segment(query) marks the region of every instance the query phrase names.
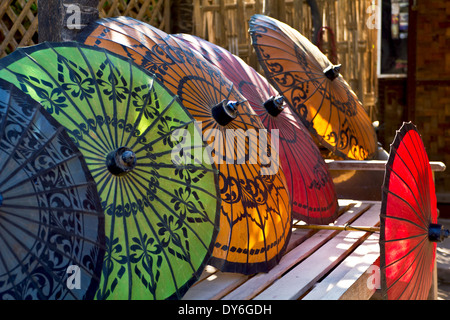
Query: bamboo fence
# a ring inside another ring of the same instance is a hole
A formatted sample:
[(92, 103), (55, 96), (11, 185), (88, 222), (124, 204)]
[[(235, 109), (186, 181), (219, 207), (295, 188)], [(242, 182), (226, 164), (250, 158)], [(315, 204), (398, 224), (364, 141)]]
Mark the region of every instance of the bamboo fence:
[[(38, 0), (0, 0), (0, 58), (5, 56), (13, 51), (18, 47), (34, 45), (38, 43), (38, 25), (37, 4)], [(157, 27), (165, 31), (170, 31), (170, 17), (168, 14), (171, 0), (99, 0), (98, 10), (100, 18), (118, 16), (122, 15), (129, 16), (148, 23)]]
[[(373, 24), (376, 0), (316, 0), (324, 32), (321, 41), (320, 49), (332, 59), (334, 49), (338, 58), (334, 62), (342, 64), (341, 72), (363, 103), (372, 120), (376, 120), (377, 116), (376, 104), (377, 84), (376, 64), (377, 60), (377, 30)], [(193, 0), (194, 6), (193, 23), (193, 33), (209, 41), (219, 45), (239, 56), (251, 66), (260, 71), (255, 53), (252, 47), (248, 32), (248, 20), (254, 13), (265, 13), (286, 23), (298, 30), (315, 44), (318, 39), (313, 38), (313, 17), (307, 0), (294, 0), (272, 1), (276, 4), (270, 8), (264, 8), (264, 0), (248, 0), (244, 1), (228, 0)]]

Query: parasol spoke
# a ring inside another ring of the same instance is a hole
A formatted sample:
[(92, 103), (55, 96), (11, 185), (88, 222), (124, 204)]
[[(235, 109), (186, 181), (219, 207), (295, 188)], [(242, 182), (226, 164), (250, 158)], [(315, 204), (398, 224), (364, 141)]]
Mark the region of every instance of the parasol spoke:
[[(4, 228), (0, 223), (0, 227), (6, 231), (4, 232), (0, 232), (0, 237), (8, 250), (13, 256), (15, 260), (21, 266), (25, 273), (39, 293), (41, 297), (46, 297), (42, 290), (41, 286), (37, 282), (35, 278), (27, 269), (23, 264), (21, 260), (17, 255), (13, 249), (11, 245), (9, 245), (4, 235), (10, 232), (9, 230)], [(12, 281), (14, 290), (17, 297), (21, 297), (21, 289), (19, 288), (19, 284), (16, 284), (15, 279), (18, 278), (12, 275), (9, 268), (4, 259), (2, 250), (0, 252), (1, 260), (4, 266), (8, 273), (10, 281)], [(59, 279), (54, 277), (55, 280), (59, 281)], [(33, 256), (38, 259), (40, 257)], [(47, 269), (48, 272), (52, 270)]]
[[(86, 65), (90, 72), (90, 76), (95, 80), (95, 75), (87, 57), (82, 51), (83, 50), (78, 50)], [(73, 69), (68, 64), (67, 59), (62, 59), (63, 62), (72, 78), (77, 82), (77, 78), (74, 74)], [(109, 136), (105, 133), (101, 125), (100, 130), (103, 135), (103, 142), (107, 143), (107, 142), (112, 140), (111, 132), (109, 130)], [(106, 113), (104, 103), (103, 105), (103, 100), (99, 95), (98, 100), (99, 102), (100, 100), (103, 115), (104, 119), (107, 119), (108, 114)], [(97, 115), (90, 101), (86, 98), (87, 104), (92, 115), (93, 115), (96, 119)], [(100, 95), (100, 91), (98, 87), (98, 83), (95, 81), (95, 85), (97, 88), (96, 92)], [(114, 147), (108, 143), (107, 147), (111, 149)], [(53, 50), (58, 57), (60, 55), (54, 50)], [(78, 82), (78, 84), (81, 88), (81, 83)], [(105, 55), (106, 60), (108, 55)], [(74, 102), (71, 103), (74, 104)], [(113, 85), (114, 87), (114, 82)]]
[[(406, 254), (399, 259), (395, 261), (393, 261), (388, 265), (385, 266), (385, 268), (388, 268), (393, 265), (400, 262), (405, 259), (411, 254), (415, 251), (418, 250), (417, 254), (414, 257), (414, 258), (413, 262), (417, 260), (418, 259), (422, 259), (424, 255), (420, 254), (423, 251), (424, 247), (425, 241), (423, 238), (422, 241), (419, 243)], [(397, 285), (406, 274), (410, 272), (414, 265), (414, 263), (410, 263), (402, 274), (398, 274), (400, 275), (395, 280), (387, 289), (388, 290), (392, 289), (395, 285)], [(407, 287), (405, 287), (399, 297), (402, 297), (405, 292)], [(411, 281), (407, 281), (407, 286), (411, 285)]]
[(383, 296), (388, 299), (426, 299), (432, 283), (431, 279), (434, 266), (436, 245), (436, 241), (443, 241), (449, 231), (436, 224), (437, 214), (434, 184), (429, 160), (422, 141), (416, 127), (411, 122), (403, 124), (396, 134), (386, 166), (386, 171), (382, 195), (382, 209), (380, 215), (382, 228), (380, 242), (381, 254), (380, 265), (382, 270), (381, 279)]
[[(228, 146), (236, 146), (248, 162), (253, 160), (254, 155), (246, 155), (250, 149), (241, 141), (234, 142), (223, 140), (227, 128), (236, 132), (239, 128), (246, 133), (251, 129), (257, 130), (264, 128), (256, 114), (252, 111), (247, 98), (239, 93), (238, 85), (224, 77), (220, 70), (197, 52), (191, 49), (183, 42), (177, 38), (135, 19), (124, 17), (110, 19), (104, 19), (90, 25), (80, 36), (81, 41), (97, 46), (101, 45), (118, 53), (129, 57), (156, 75), (172, 93), (177, 95), (183, 104), (195, 120), (202, 121), (203, 140), (211, 143), (213, 153), (206, 156), (222, 161), (233, 160), (233, 163), (218, 163), (220, 177), (218, 184), (222, 199), (221, 215), (219, 220), (220, 230), (214, 243), (211, 263), (223, 271), (234, 271), (248, 274), (268, 270), (280, 259), (280, 252), (284, 251), (290, 230), (285, 223), (290, 220), (290, 209), (277, 207), (281, 200), (288, 197), (284, 177), (274, 180), (260, 178), (261, 163), (257, 161), (248, 165), (237, 163), (237, 157), (227, 158), (232, 152), (226, 150)], [(276, 232), (278, 239), (270, 249), (271, 253), (265, 250), (270, 244), (267, 236)], [(258, 226), (263, 219), (267, 219), (267, 231)], [(215, 117), (220, 112), (229, 114), (225, 119)], [(162, 156), (166, 151), (162, 150), (155, 153)], [(285, 205), (290, 206), (289, 200), (285, 199)], [(250, 132), (250, 140), (256, 135)], [(233, 119), (232, 114), (237, 113), (237, 117)], [(273, 197), (269, 196), (269, 192), (274, 192)], [(277, 230), (270, 231), (276, 225)], [(239, 139), (244, 137), (237, 133)], [(242, 238), (245, 243), (239, 244)], [(218, 131), (222, 136), (220, 140)]]
[[(394, 170), (388, 162), (385, 167), (391, 172), (395, 174), (395, 175), (407, 188), (414, 198), (415, 203), (419, 212), (417, 212), (416, 208), (412, 207), (412, 205), (405, 200), (402, 195), (398, 195), (393, 192), (389, 193), (398, 198), (399, 200), (404, 202), (411, 209), (418, 219), (422, 222), (423, 226), (427, 226), (427, 221), (425, 221), (423, 214), (425, 207), (423, 201), (420, 196), (416, 193), (412, 186), (407, 183), (404, 179), (402, 173), (397, 173), (395, 169)], [(414, 178), (414, 175), (406, 164), (403, 160), (401, 156), (397, 156), (399, 160), (400, 158), (404, 165), (408, 170), (410, 176)], [(417, 183), (413, 186), (417, 187)]]

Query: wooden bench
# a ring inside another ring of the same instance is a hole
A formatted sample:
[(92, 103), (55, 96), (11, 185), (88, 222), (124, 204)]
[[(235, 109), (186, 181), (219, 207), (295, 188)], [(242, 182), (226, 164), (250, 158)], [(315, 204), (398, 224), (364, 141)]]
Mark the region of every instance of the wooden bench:
[[(206, 268), (200, 279), (190, 288), (183, 299), (188, 300), (208, 300), (212, 299), (237, 300), (261, 299), (268, 300), (311, 299), (369, 299), (376, 290), (376, 286), (366, 286), (372, 266), (377, 261), (379, 254), (378, 234), (373, 234), (357, 231), (309, 230), (294, 229), (286, 252), (279, 264), (267, 273), (261, 273), (251, 276), (234, 273), (223, 273), (210, 266)], [(340, 200), (341, 212), (336, 224), (343, 224), (350, 223), (355, 225), (374, 226), (379, 225), (379, 211), (381, 206), (381, 202), (365, 202)]]
[[(372, 299), (378, 299), (380, 282), (379, 261), (380, 254), (379, 239), (379, 233), (355, 231), (316, 230), (293, 229), (291, 238), (286, 251), (279, 264), (267, 273), (261, 273), (250, 276), (234, 273), (223, 273), (208, 265), (199, 280), (191, 287), (183, 298), (185, 300), (283, 300), (301, 299), (305, 300)], [(355, 200), (339, 199), (340, 213), (335, 225), (350, 224), (354, 226), (379, 226), (381, 201)], [(385, 161), (346, 163), (334, 161), (328, 163), (331, 170), (367, 170), (384, 170)], [(435, 276), (430, 298), (437, 299), (437, 277)], [(441, 163), (432, 163), (432, 171), (444, 171), (446, 166)]]

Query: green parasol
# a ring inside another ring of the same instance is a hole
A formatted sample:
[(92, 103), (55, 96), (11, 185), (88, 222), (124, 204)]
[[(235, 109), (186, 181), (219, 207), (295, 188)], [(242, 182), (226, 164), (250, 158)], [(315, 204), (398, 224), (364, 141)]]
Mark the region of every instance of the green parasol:
[(204, 147), (202, 140), (195, 139), (199, 134), (194, 120), (176, 98), (148, 72), (140, 68), (132, 62), (102, 49), (90, 47), (76, 43), (46, 43), (18, 50), (0, 61), (0, 77), (6, 78), (43, 105), (50, 114), (63, 125), (84, 156), (87, 164), (95, 180), (105, 214), (106, 249), (99, 288), (96, 294), (96, 299), (158, 299), (181, 298), (202, 271), (210, 255), (217, 234), (218, 216), (220, 202), (216, 170), (209, 160), (187, 152), (188, 148), (177, 148), (181, 141), (195, 150)]

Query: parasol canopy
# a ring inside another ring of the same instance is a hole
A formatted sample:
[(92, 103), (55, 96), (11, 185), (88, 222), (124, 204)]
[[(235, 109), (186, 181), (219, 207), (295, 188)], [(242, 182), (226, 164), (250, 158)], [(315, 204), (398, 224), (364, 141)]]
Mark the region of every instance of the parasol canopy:
[(284, 100), (267, 80), (241, 59), (223, 48), (198, 37), (186, 34), (173, 35), (182, 40), (195, 50), (199, 52), (210, 62), (220, 69), (226, 78), (230, 80), (239, 91), (247, 100), (252, 108), (259, 116), (267, 130), (279, 129), (279, 136), (280, 144), (279, 149), (280, 163), (286, 178), (288, 188), (292, 201), (292, 212), (294, 218), (301, 219), (308, 223), (327, 224), (334, 221), (337, 217), (338, 209), (338, 204), (333, 182), (325, 162), (317, 146), (304, 126), (298, 118), (290, 109), (285, 107)]
[(45, 43), (32, 47), (17, 50), (0, 61), (0, 77), (8, 79), (45, 107), (48, 112), (66, 128), (71, 138), (83, 154), (97, 186), (105, 216), (106, 251), (104, 256), (101, 280), (95, 298), (100, 299), (164, 299), (181, 298), (191, 284), (197, 280), (209, 257), (216, 238), (220, 200), (215, 167), (187, 150), (179, 148), (181, 141), (190, 145), (192, 150), (203, 150), (205, 145), (200, 141), (196, 142), (194, 137), (200, 134), (194, 120), (175, 96), (170, 93), (154, 76), (131, 61), (102, 49), (71, 42), (61, 43)]
[(203, 139), (207, 142), (214, 160), (218, 164), (219, 180), (222, 202), (220, 221), (220, 230), (215, 243), (210, 263), (222, 271), (237, 272), (248, 274), (267, 271), (277, 264), (285, 250), (291, 231), (291, 206), (284, 174), (279, 165), (277, 150), (272, 141), (273, 136), (265, 130), (258, 116), (229, 80), (225, 78), (221, 72), (198, 53), (192, 50), (181, 41), (150, 25), (128, 17), (120, 17), (108, 19), (102, 19), (88, 26), (80, 35), (79, 40), (90, 45), (99, 46), (131, 58), (138, 64), (155, 74), (168, 88), (171, 92), (179, 96), (183, 104), (202, 127)]
[(432, 172), (424, 145), (415, 125), (410, 122), (404, 124), (397, 132), (391, 147), (386, 169), (382, 195), (380, 249), (381, 286), (383, 297), (390, 300), (405, 299), (427, 299), (432, 283), (432, 276), (436, 255), (436, 242), (441, 241), (448, 236), (448, 230), (444, 231), (441, 225), (437, 224), (437, 203)]
[(99, 285), (105, 244), (104, 229), (104, 216), (94, 180), (89, 171), (83, 157), (62, 126), (47, 113), (42, 106), (7, 81), (0, 79), (0, 172), (0, 300), (29, 300), (92, 299)]
[(361, 103), (348, 84), (339, 73), (341, 65), (333, 65), (321, 51), (295, 29), (277, 20), (267, 16), (257, 14), (252, 16), (249, 23), (251, 39), (261, 65), (269, 82), (277, 89), (315, 138), (336, 155), (345, 159), (352, 159), (361, 160), (373, 158), (377, 150), (377, 140), (375, 131), (369, 118)]

